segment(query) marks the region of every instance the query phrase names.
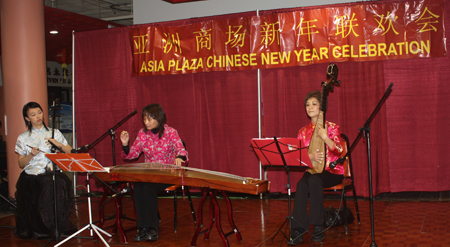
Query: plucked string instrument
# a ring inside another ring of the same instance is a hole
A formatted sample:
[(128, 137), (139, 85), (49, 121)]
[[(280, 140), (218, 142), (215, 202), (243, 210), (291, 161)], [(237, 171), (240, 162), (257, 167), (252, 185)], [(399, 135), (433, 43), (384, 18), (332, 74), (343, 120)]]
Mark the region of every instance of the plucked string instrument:
[(154, 163), (135, 163), (131, 164), (118, 165), (107, 169), (109, 173), (97, 172), (96, 176), (103, 181), (112, 182), (112, 181), (133, 182), (145, 182), (160, 183), (180, 185), (214, 189), (223, 190), (234, 192), (252, 194), (256, 195), (269, 191), (270, 187), (270, 182), (266, 180), (261, 180), (254, 178), (243, 177), (232, 174), (197, 168), (178, 166), (170, 164)]
[[(340, 84), (340, 81), (337, 81), (338, 71), (337, 65), (333, 64), (329, 64), (327, 68), (327, 81), (322, 81), (322, 95), (320, 101), (320, 111), (319, 116), (316, 123), (313, 124), (318, 125), (325, 129), (325, 119), (327, 107), (328, 96), (329, 92), (333, 89), (335, 84)], [(322, 173), (325, 167), (327, 157), (326, 156), (326, 144), (319, 135), (316, 127), (313, 133), (311, 139), (308, 149), (308, 154), (312, 155), (315, 150), (319, 150), (318, 152), (324, 153), (324, 159), (320, 162), (316, 162), (315, 160), (311, 160), (313, 167), (307, 170), (312, 174), (317, 173)]]

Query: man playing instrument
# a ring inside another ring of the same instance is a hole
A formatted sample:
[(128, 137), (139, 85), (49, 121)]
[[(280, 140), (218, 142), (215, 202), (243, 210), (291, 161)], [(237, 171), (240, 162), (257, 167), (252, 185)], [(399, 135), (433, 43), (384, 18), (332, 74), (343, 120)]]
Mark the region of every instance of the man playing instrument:
[[(309, 146), (314, 131), (317, 131), (319, 136), (326, 145), (326, 165), (323, 173), (316, 173), (312, 174), (307, 170), (297, 184), (297, 188), (294, 202), (292, 228), (292, 240), (288, 241), (288, 245), (297, 245), (302, 240), (302, 235), (309, 231), (310, 224), (314, 226), (313, 237), (313, 241), (321, 242), (324, 238), (323, 228), (324, 218), (323, 195), (323, 188), (333, 186), (341, 183), (343, 179), (344, 169), (342, 165), (338, 165), (334, 168), (330, 168), (330, 163), (338, 159), (343, 150), (340, 140), (339, 125), (326, 121), (325, 128), (323, 128), (317, 123), (320, 112), (320, 101), (322, 96), (320, 91), (312, 91), (306, 95), (304, 102), (307, 114), (311, 122), (299, 130), (298, 139), (304, 142), (305, 146)], [(310, 154), (310, 159), (319, 162), (323, 162), (325, 157), (324, 153), (314, 149)], [(307, 210), (308, 194), (310, 201), (310, 208), (309, 217)]]

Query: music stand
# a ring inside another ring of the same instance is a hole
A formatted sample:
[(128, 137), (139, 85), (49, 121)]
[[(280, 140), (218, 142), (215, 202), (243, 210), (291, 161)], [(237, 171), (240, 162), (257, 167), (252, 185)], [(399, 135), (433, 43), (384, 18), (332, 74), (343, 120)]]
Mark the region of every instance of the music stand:
[(307, 147), (304, 146), (303, 142), (296, 138), (280, 138), (274, 137), (272, 138), (263, 138), (265, 139), (253, 138), (251, 141), (253, 150), (254, 150), (260, 160), (262, 165), (271, 167), (276, 166), (281, 166), (285, 167), (288, 178), (288, 182), (286, 186), (288, 189), (288, 215), (286, 219), (272, 239), (272, 242), (279, 232), (281, 232), (284, 225), (288, 222), (289, 232), (289, 237), (286, 236), (285, 232), (282, 232), (284, 238), (291, 242), (293, 241), (292, 236), (292, 224), (291, 195), (290, 167), (299, 167), (312, 168), (312, 164), (307, 151)]
[(89, 178), (89, 174), (92, 172), (107, 172), (107, 170), (100, 165), (96, 160), (86, 153), (73, 153), (69, 154), (46, 154), (46, 157), (53, 161), (56, 164), (64, 171), (77, 172), (86, 172), (87, 176), (88, 207), (89, 219), (89, 223), (84, 227), (57, 244), (55, 246), (59, 246), (70, 239), (74, 237), (83, 231), (89, 228), (90, 230), (90, 235), (93, 236), (93, 230), (105, 245), (109, 247), (108, 243), (105, 240), (99, 232), (101, 232), (109, 237), (113, 236), (92, 223), (92, 217), (91, 200)]

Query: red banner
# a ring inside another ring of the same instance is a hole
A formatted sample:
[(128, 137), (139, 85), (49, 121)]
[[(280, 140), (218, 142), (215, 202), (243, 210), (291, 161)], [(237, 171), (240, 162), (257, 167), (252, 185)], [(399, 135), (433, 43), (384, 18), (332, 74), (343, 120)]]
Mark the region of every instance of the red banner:
[(335, 7), (304, 9), (297, 11), (267, 15), (207, 21), (181, 26), (142, 26), (130, 29), (133, 57), (133, 76), (192, 73), (214, 71), (229, 71), (285, 67), (343, 61), (365, 61), (446, 56), (446, 47), (444, 19), (444, 0), (420, 0), (391, 3), (361, 3)]

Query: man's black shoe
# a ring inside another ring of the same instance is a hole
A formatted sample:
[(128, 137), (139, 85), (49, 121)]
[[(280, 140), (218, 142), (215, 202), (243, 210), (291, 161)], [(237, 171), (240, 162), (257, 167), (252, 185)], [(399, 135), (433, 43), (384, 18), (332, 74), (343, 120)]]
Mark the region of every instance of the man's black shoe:
[(323, 226), (314, 226), (313, 239), (313, 241), (317, 242), (321, 242), (324, 239)]
[(137, 231), (137, 233), (134, 238), (134, 241), (137, 242), (143, 241), (149, 238), (147, 237), (146, 237), (148, 233), (148, 229), (144, 228), (139, 228)]
[(291, 234), (291, 239), (286, 243), (289, 245), (298, 245), (302, 240), (303, 242), (303, 236), (306, 231), (303, 229), (293, 229), (292, 233)]
[(151, 228), (150, 228), (148, 232), (147, 231), (146, 239), (151, 241), (155, 241), (158, 240), (159, 236), (159, 234), (155, 229)]

